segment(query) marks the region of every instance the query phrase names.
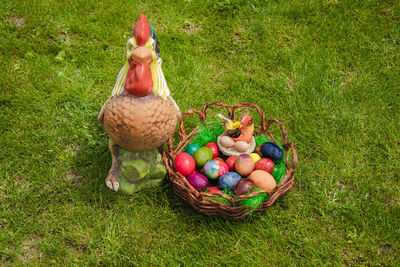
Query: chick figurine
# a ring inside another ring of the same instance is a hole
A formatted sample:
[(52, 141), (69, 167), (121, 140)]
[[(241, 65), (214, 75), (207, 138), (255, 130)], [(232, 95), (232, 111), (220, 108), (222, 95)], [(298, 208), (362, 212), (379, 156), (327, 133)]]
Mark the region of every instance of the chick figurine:
[(225, 148), (230, 148), (234, 147), (237, 151), (241, 152), (245, 152), (250, 148), (250, 144), (252, 141), (254, 130), (254, 124), (251, 116), (245, 114), (241, 119), (241, 121), (233, 121), (226, 117), (220, 114), (217, 115), (225, 121), (225, 127), (226, 131), (223, 138), (223, 142), (218, 145), (223, 145), (222, 143), (230, 145)]
[(161, 68), (161, 63), (159, 43), (153, 29), (149, 24), (146, 17), (141, 14), (134, 28), (133, 33), (126, 45), (126, 61), (119, 74), (110, 98), (104, 104), (99, 113), (98, 120), (104, 127), (109, 136), (109, 147), (112, 158), (112, 165), (108, 176), (105, 180), (107, 187), (115, 191), (122, 191), (129, 194), (136, 192), (145, 187), (152, 187), (160, 184), (167, 173), (159, 151), (160, 147), (165, 144), (174, 131), (181, 114), (178, 107), (172, 98)]

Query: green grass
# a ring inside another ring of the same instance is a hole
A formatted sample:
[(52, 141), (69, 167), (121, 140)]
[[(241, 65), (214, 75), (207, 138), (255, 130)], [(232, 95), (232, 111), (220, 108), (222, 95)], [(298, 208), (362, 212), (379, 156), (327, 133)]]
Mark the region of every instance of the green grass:
[[(0, 265), (52, 264), (123, 265), (137, 263), (143, 265), (290, 265), (400, 265), (400, 6), (398, 1), (288, 1), (220, 1), (187, 1), (179, 3), (154, 0), (149, 2), (135, 1), (0, 1), (0, 19)], [(172, 193), (170, 184), (128, 196), (113, 193), (103, 183), (111, 163), (106, 133), (96, 121), (98, 111), (110, 93), (118, 73), (124, 62), (124, 47), (139, 13), (146, 14), (160, 41), (164, 72), (174, 98), (182, 110), (201, 107), (205, 102), (219, 100), (231, 105), (244, 101), (256, 102), (270, 117), (282, 119), (299, 155), (293, 191), (274, 205), (263, 215), (236, 222), (214, 217), (203, 217)]]

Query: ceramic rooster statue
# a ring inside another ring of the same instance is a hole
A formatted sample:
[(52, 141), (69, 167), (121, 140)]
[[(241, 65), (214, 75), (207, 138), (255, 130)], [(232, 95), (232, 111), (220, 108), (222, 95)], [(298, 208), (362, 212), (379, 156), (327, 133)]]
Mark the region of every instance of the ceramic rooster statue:
[(159, 43), (153, 29), (149, 24), (146, 17), (141, 14), (134, 28), (132, 36), (128, 41), (126, 47), (126, 62), (118, 75), (115, 85), (110, 97), (100, 110), (98, 120), (104, 127), (109, 136), (109, 147), (112, 157), (112, 165), (105, 184), (114, 191), (122, 191), (129, 194), (138, 191), (142, 188), (155, 186), (162, 182), (166, 173), (158, 148), (164, 144), (173, 133), (180, 116), (180, 110), (172, 98), (161, 68), (161, 59), (159, 55)]

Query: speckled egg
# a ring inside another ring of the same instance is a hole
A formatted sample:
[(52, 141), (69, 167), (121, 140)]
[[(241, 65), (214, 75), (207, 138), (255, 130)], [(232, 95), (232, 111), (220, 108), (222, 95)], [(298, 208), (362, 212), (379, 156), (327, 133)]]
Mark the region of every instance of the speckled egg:
[(258, 160), (255, 165), (255, 169), (259, 170), (263, 170), (268, 172), (268, 173), (272, 174), (274, 170), (274, 165), (273, 161), (268, 158), (263, 158), (259, 160)]
[(235, 186), (242, 178), (238, 173), (234, 172), (229, 172), (225, 174), (219, 179), (219, 184), (222, 188), (227, 189), (233, 189)]
[(249, 148), (250, 144), (246, 142), (242, 141), (237, 141), (234, 145), (234, 147), (237, 151), (242, 152), (246, 152)]
[(203, 172), (208, 178), (212, 179), (216, 179), (227, 173), (229, 171), (229, 167), (222, 161), (216, 160), (211, 160), (206, 163), (203, 168)]
[(221, 146), (228, 148), (230, 148), (234, 146), (235, 142), (228, 136), (222, 136), (219, 141)]
[(237, 159), (235, 163), (235, 168), (236, 172), (243, 176), (246, 176), (250, 174), (254, 169), (255, 164), (253, 159), (252, 158), (249, 154), (241, 154)]
[(194, 154), (196, 150), (200, 148), (197, 144), (188, 144), (190, 145), (186, 145), (188, 146), (186, 147), (184, 152), (185, 152), (191, 155), (192, 157), (193, 155)]
[(265, 171), (261, 170), (254, 170), (250, 175), (249, 179), (253, 181), (256, 187), (260, 188), (267, 191), (268, 193), (272, 191), (276, 186), (276, 182), (272, 175), (269, 173)]

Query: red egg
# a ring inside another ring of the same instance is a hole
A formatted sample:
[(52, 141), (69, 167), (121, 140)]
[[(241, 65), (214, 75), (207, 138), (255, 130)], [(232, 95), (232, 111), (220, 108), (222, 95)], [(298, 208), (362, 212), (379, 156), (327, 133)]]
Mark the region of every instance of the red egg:
[(213, 154), (213, 158), (215, 158), (219, 156), (219, 152), (218, 145), (214, 142), (210, 142), (208, 143), (204, 146), (210, 148)]
[(228, 167), (230, 172), (235, 171), (235, 163), (237, 159), (237, 157), (233, 156), (229, 157), (228, 160), (227, 158), (225, 162)]
[(208, 190), (209, 193), (219, 192), (222, 191), (218, 188), (216, 187), (212, 187), (208, 188)]
[(225, 163), (223, 159), (219, 157), (215, 158), (214, 159), (214, 160), (221, 161)]
[(259, 160), (255, 163), (255, 169), (258, 170), (262, 170), (267, 172), (271, 174), (274, 170), (274, 165), (273, 161), (268, 158), (263, 158)]
[(182, 152), (177, 155), (175, 159), (175, 170), (180, 173), (184, 176), (186, 177), (190, 175), (195, 171), (195, 167), (196, 165), (194, 160), (192, 156), (189, 154), (185, 152)]

